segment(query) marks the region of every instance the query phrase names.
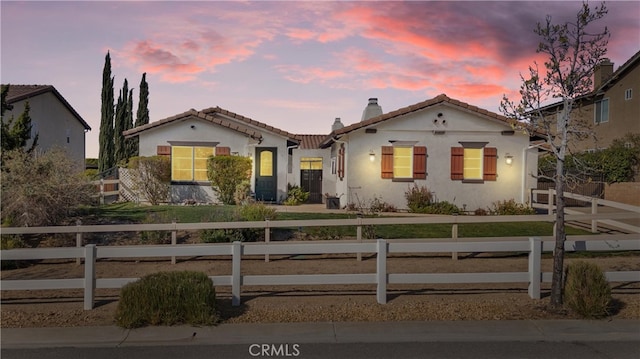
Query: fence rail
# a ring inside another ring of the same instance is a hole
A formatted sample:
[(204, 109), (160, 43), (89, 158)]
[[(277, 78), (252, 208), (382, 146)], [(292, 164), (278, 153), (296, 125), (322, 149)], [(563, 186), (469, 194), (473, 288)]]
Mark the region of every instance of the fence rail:
[[(596, 234), (599, 222), (611, 226), (616, 227), (629, 232), (636, 233), (640, 233), (640, 227), (619, 221), (614, 219), (624, 219), (639, 218), (640, 206), (631, 205), (578, 194), (568, 192), (564, 192), (564, 197), (572, 199), (579, 202), (588, 203), (591, 205), (591, 214), (595, 216), (591, 220), (591, 232)], [(555, 209), (555, 197), (558, 193), (552, 188), (545, 190), (532, 190), (532, 208), (546, 209), (548, 214), (552, 214)], [(622, 210), (630, 213), (629, 217), (625, 218), (617, 217), (597, 218), (599, 211), (599, 206), (604, 206)], [(547, 203), (539, 203), (537, 200), (539, 194), (548, 197)], [(569, 208), (565, 208), (565, 213), (570, 214), (580, 214), (583, 213)], [(567, 215), (567, 221), (573, 221)]]
[[(552, 237), (523, 238), (518, 237), (468, 238), (459, 239), (455, 238), (424, 239), (354, 240), (348, 241), (245, 243), (238, 242), (223, 244), (191, 245), (151, 246), (97, 246), (89, 243), (84, 247), (16, 249), (0, 251), (0, 260), (18, 260), (84, 258), (84, 277), (71, 279), (23, 280), (1, 280), (1, 290), (27, 290), (84, 288), (84, 309), (93, 309), (96, 288), (119, 288), (139, 278), (96, 278), (95, 268), (97, 259), (109, 258), (170, 257), (175, 264), (175, 256), (231, 256), (231, 275), (210, 276), (215, 286), (231, 286), (233, 306), (241, 303), (241, 287), (249, 285), (266, 285), (369, 284), (376, 285), (376, 294), (379, 304), (387, 303), (387, 284), (472, 283), (528, 283), (528, 293), (531, 298), (540, 298), (540, 283), (551, 281), (551, 273), (541, 272), (541, 256), (543, 251), (552, 251), (554, 242)], [(285, 221), (167, 224), (39, 227), (23, 228), (3, 228), (3, 234), (56, 233), (77, 233), (164, 230), (174, 231), (192, 229), (235, 228), (264, 228), (268, 235), (270, 228), (291, 227), (435, 223), (449, 223), (454, 227), (461, 223), (512, 222), (525, 222), (549, 220), (550, 216), (512, 216), (496, 217), (452, 216), (396, 218), (365, 218), (338, 220)], [(524, 272), (490, 273), (389, 273), (386, 266), (388, 255), (399, 253), (443, 253), (448, 252), (528, 252), (528, 270)], [(353, 254), (371, 253), (376, 255), (376, 273), (256, 275), (242, 275), (242, 256), (309, 254), (330, 254), (334, 253)], [(637, 234), (568, 236), (565, 247), (568, 251), (601, 251), (640, 250), (640, 239)], [(609, 281), (640, 281), (640, 271), (606, 272)], [(608, 214), (568, 215), (567, 220), (613, 218), (629, 218), (629, 213)]]

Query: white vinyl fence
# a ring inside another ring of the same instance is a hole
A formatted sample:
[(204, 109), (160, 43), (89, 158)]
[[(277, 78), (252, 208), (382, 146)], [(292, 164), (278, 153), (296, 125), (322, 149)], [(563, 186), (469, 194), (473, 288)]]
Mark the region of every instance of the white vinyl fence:
[[(20, 249), (4, 250), (0, 252), (0, 260), (15, 260), (84, 258), (84, 277), (71, 279), (23, 280), (1, 280), (1, 290), (84, 289), (84, 310), (93, 309), (96, 288), (119, 288), (139, 278), (96, 278), (95, 269), (96, 261), (103, 258), (173, 257), (180, 256), (231, 256), (232, 267), (230, 275), (210, 276), (215, 286), (231, 286), (233, 306), (240, 305), (242, 286), (261, 285), (275, 286), (282, 285), (304, 285), (369, 284), (376, 285), (378, 302), (384, 304), (387, 300), (387, 284), (468, 283), (529, 283), (528, 292), (531, 298), (540, 298), (540, 283), (551, 281), (551, 273), (541, 272), (541, 255), (543, 251), (552, 251), (554, 242), (552, 237), (524, 238), (520, 237), (464, 238), (453, 237), (436, 239), (407, 239), (298, 242), (276, 242), (181, 245), (135, 246), (98, 246), (91, 244), (81, 247)], [(3, 228), (3, 234), (44, 233), (78, 233), (153, 230), (192, 230), (216, 228), (265, 228), (266, 233), (273, 227), (301, 227), (320, 226), (449, 223), (454, 226), (460, 223), (499, 222), (524, 222), (543, 221), (550, 216), (507, 216), (493, 217), (459, 216), (439, 216), (435, 217), (381, 218), (364, 218), (340, 220), (322, 220), (247, 222), (133, 225)], [(529, 257), (528, 272), (489, 273), (388, 273), (386, 264), (388, 256), (397, 253), (443, 253), (448, 252), (527, 252)], [(375, 253), (377, 265), (374, 273), (255, 275), (243, 275), (241, 270), (243, 256), (320, 254), (331, 254), (335, 253), (350, 254)], [(640, 250), (640, 237), (636, 234), (569, 236), (564, 246), (569, 251), (616, 251)], [(606, 272), (608, 280), (617, 282), (640, 281), (640, 271)], [(591, 220), (595, 215), (568, 215), (567, 220)], [(606, 214), (610, 216), (628, 218), (628, 214)]]

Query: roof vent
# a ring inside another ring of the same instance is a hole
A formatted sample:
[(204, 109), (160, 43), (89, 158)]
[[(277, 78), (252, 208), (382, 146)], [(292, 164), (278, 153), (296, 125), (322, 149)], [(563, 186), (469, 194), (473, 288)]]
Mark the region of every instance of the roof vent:
[(382, 115), (383, 113), (381, 106), (378, 103), (378, 99), (376, 98), (369, 98), (368, 103), (368, 104), (365, 108), (362, 115), (361, 122), (365, 121), (372, 118)]

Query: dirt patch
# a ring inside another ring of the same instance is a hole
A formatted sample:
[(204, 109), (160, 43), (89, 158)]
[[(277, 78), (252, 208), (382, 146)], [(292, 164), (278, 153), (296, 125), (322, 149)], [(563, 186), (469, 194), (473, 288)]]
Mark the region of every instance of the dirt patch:
[[(394, 285), (388, 285), (388, 303), (383, 305), (376, 302), (376, 289), (373, 285), (271, 286), (243, 286), (242, 291), (242, 306), (232, 307), (230, 301), (230, 287), (222, 286), (217, 287), (218, 304), (224, 323), (347, 321), (465, 320), (497, 320), (575, 318), (571, 313), (553, 313), (547, 310), (548, 299), (534, 300), (527, 296), (527, 283), (489, 284)], [(1, 327), (43, 327), (112, 325), (120, 290), (99, 288), (96, 292), (96, 308), (89, 311), (83, 311), (82, 290), (1, 291)], [(453, 261), (449, 254), (432, 255), (389, 256), (387, 266), (389, 273), (525, 272), (528, 265), (526, 256), (516, 254), (503, 256), (482, 254), (461, 255), (459, 260)], [(375, 257), (365, 255), (362, 261), (356, 261), (355, 256), (339, 255), (314, 255), (310, 256), (273, 256), (267, 264), (262, 257), (243, 257), (242, 274), (272, 274), (375, 273)], [(202, 271), (208, 275), (229, 275), (232, 271), (230, 258), (181, 258), (174, 266), (167, 260), (100, 260), (96, 266), (97, 278), (132, 278), (159, 271), (182, 270)], [(75, 278), (82, 278), (84, 269), (73, 261), (43, 261), (24, 268), (2, 271), (1, 280)], [(612, 283), (613, 295), (617, 307), (612, 316), (619, 319), (640, 319), (640, 282), (629, 283)], [(603, 257), (584, 259), (596, 263), (605, 270), (640, 270), (640, 262), (637, 255), (627, 256)], [(543, 271), (551, 271), (552, 263), (550, 258), (543, 258), (542, 266)], [(547, 292), (549, 286), (543, 286), (543, 293)], [(567, 258), (567, 264), (576, 259)]]

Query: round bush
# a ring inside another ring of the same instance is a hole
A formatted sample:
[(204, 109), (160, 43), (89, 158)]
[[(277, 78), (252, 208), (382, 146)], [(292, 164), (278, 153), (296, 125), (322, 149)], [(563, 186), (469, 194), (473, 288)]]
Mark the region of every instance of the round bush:
[(564, 299), (567, 306), (580, 315), (586, 318), (600, 318), (608, 315), (610, 305), (612, 300), (610, 287), (602, 270), (595, 264), (584, 261), (576, 261), (568, 265), (566, 269), (564, 292)]
[(135, 328), (150, 325), (173, 325), (177, 324), (210, 325), (217, 323), (218, 317), (215, 306), (215, 289), (211, 280), (204, 273), (189, 271), (177, 271), (173, 272), (161, 272), (148, 275), (135, 282), (128, 284), (122, 288), (118, 305), (116, 311), (116, 324), (125, 328)]

